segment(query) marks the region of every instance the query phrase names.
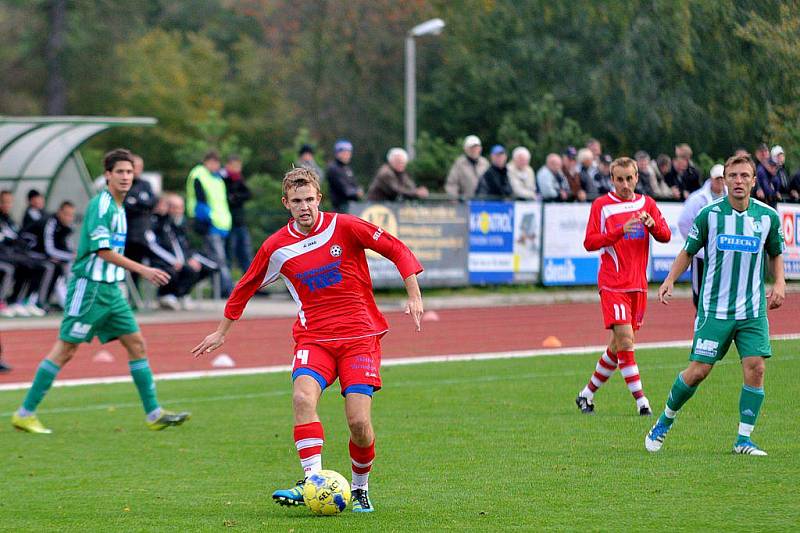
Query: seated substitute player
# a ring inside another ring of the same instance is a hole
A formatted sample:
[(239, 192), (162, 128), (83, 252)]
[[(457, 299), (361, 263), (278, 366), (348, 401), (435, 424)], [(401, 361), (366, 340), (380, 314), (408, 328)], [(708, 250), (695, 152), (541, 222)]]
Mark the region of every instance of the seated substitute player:
[(104, 343), (118, 338), (128, 352), (130, 371), (145, 410), (147, 426), (154, 431), (181, 424), (189, 418), (189, 413), (172, 413), (161, 408), (157, 399), (154, 381), (145, 352), (145, 343), (131, 310), (118, 285), (125, 277), (125, 270), (135, 272), (156, 285), (163, 285), (169, 281), (169, 276), (163, 271), (140, 264), (123, 256), (127, 226), (123, 201), (133, 179), (133, 159), (129, 150), (115, 149), (105, 155), (103, 162), (107, 187), (89, 202), (82, 227), (76, 260), (73, 265), (59, 338), (45, 359), (40, 363), (33, 382), (21, 406), (12, 417), (12, 425), (18, 429), (33, 433), (51, 433), (50, 429), (43, 426), (35, 414), (36, 409), (51, 386), (61, 368), (72, 359), (80, 343), (90, 342), (95, 335)]
[[(755, 165), (747, 154), (728, 158), (724, 170), (724, 179), (728, 195), (709, 204), (699, 212), (689, 233), (683, 249), (676, 258), (669, 274), (659, 289), (659, 299), (667, 305), (675, 281), (689, 266), (692, 258), (701, 248), (705, 248), (705, 269), (700, 292), (689, 365), (677, 377), (670, 391), (664, 412), (646, 436), (645, 443), (647, 451), (656, 452), (660, 450), (679, 410), (692, 397), (700, 383), (711, 373), (714, 364), (725, 356), (732, 342), (736, 343), (743, 372), (743, 383), (739, 402), (740, 422), (732, 453), (761, 456), (768, 455), (750, 440), (764, 397), (765, 360), (771, 356), (767, 310), (781, 307), (785, 297), (784, 261), (782, 255), (785, 244), (779, 214), (768, 205), (749, 196), (755, 184)], [(767, 298), (763, 276), (767, 254), (773, 258), (774, 285)]]
[[(403, 243), (377, 226), (347, 214), (325, 213), (318, 210), (321, 197), (318, 175), (306, 168), (294, 168), (284, 176), (282, 201), (293, 217), (288, 224), (264, 241), (253, 262), (228, 299), (223, 318), (217, 329), (191, 351), (197, 356), (213, 351), (222, 345), (233, 322), (239, 319), (248, 301), (260, 287), (282, 278), (298, 306), (298, 318), (292, 331), (296, 345), (292, 376), (293, 382), (294, 437), (302, 468), (306, 477), (322, 469), (323, 426), (317, 413), (317, 405), (323, 390), (339, 378), (350, 435), (349, 450), (352, 463), (353, 511), (370, 512), (374, 510), (368, 496), (368, 478), (375, 455), (375, 437), (371, 420), (372, 394), (381, 388), (380, 367), (381, 352), (380, 339), (388, 330), (388, 323), (375, 304), (364, 250), (372, 249), (395, 263), (404, 281), (408, 296), (406, 312), (411, 314), (418, 332), (423, 308), (417, 276), (423, 270), (415, 256)], [(282, 505), (303, 505), (302, 479), (295, 487), (273, 493), (273, 500)]]
[(576, 404), (583, 414), (589, 414), (594, 412), (594, 394), (608, 379), (618, 366), (629, 389), (635, 399), (639, 414), (645, 416), (653, 415), (644, 392), (634, 354), (634, 333), (641, 327), (647, 303), (647, 282), (646, 275), (651, 234), (658, 242), (668, 242), (672, 236), (669, 227), (652, 197), (634, 193), (638, 180), (638, 167), (633, 159), (622, 157), (613, 161), (610, 168), (614, 190), (596, 199), (592, 204), (583, 247), (588, 251), (601, 250), (601, 262), (598, 277), (598, 284), (605, 327), (613, 331), (606, 352), (601, 356), (588, 383), (576, 398)]

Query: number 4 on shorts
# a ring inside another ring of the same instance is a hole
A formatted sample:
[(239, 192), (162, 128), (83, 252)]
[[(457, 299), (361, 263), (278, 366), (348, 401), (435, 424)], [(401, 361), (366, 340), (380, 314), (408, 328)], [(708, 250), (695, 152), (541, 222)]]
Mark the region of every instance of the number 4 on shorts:
[(307, 365), (308, 361), (309, 354), (309, 350), (298, 350), (295, 356), (295, 360), (299, 360), (301, 365)]

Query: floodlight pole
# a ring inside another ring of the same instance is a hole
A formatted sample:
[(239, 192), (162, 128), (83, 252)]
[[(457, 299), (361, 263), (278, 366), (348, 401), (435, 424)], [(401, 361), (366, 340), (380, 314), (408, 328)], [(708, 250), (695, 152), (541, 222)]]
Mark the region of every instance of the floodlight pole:
[(438, 35), (446, 25), (442, 19), (436, 18), (427, 21), (414, 27), (408, 32), (405, 42), (405, 146), (410, 160), (415, 159), (416, 125), (416, 82), (415, 37), (426, 35)]

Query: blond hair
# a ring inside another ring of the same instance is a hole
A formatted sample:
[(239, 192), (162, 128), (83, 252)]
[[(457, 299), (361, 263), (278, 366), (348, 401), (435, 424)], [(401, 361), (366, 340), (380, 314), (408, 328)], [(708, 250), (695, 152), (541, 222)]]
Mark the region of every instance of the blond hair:
[(288, 191), (309, 185), (315, 188), (317, 193), (321, 193), (319, 178), (315, 172), (304, 167), (297, 167), (293, 168), (285, 174), (282, 183), (282, 193), (283, 197), (287, 197)]
[(751, 168), (754, 177), (756, 174), (756, 166), (753, 160), (748, 153), (742, 155), (733, 155), (727, 159), (724, 165), (724, 175), (727, 175), (727, 171), (730, 166), (738, 164), (748, 164)]
[(619, 167), (632, 167), (638, 174), (638, 167), (636, 162), (632, 159), (628, 157), (619, 157), (612, 162), (610, 166), (610, 172), (613, 176), (615, 169)]

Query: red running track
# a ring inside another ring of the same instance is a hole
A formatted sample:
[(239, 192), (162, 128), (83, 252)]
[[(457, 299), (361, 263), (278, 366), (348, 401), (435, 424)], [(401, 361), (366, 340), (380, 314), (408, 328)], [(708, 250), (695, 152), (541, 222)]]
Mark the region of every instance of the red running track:
[[(540, 349), (546, 336), (554, 335), (567, 347), (598, 345), (606, 343), (609, 335), (603, 328), (598, 303), (566, 303), (562, 304), (451, 309), (437, 311), (440, 320), (423, 322), (423, 332), (415, 333), (410, 318), (400, 313), (387, 313), (391, 329), (383, 342), (383, 358), (389, 358)], [(293, 344), (290, 335), (293, 318), (259, 318), (242, 321), (234, 326), (226, 344), (220, 351), (231, 355), (238, 368), (291, 364)], [(188, 351), (216, 327), (217, 321), (202, 322), (144, 325), (142, 329), (147, 341), (151, 365), (156, 373), (211, 369), (210, 357), (194, 359)], [(31, 381), (39, 361), (56, 340), (57, 328), (36, 330), (2, 332), (5, 358), (15, 371), (0, 376), (0, 383)], [(643, 328), (636, 337), (639, 342), (687, 340), (691, 337), (694, 310), (689, 300), (676, 300), (666, 307), (650, 300)], [(81, 378), (126, 375), (128, 371), (125, 353), (119, 343), (111, 343), (103, 347), (96, 340), (91, 345), (82, 347), (73, 361), (59, 374), (59, 378)], [(800, 333), (800, 298), (792, 294), (782, 308), (770, 313), (771, 334)], [(111, 363), (94, 363), (91, 358), (101, 349), (107, 349), (115, 357)]]

